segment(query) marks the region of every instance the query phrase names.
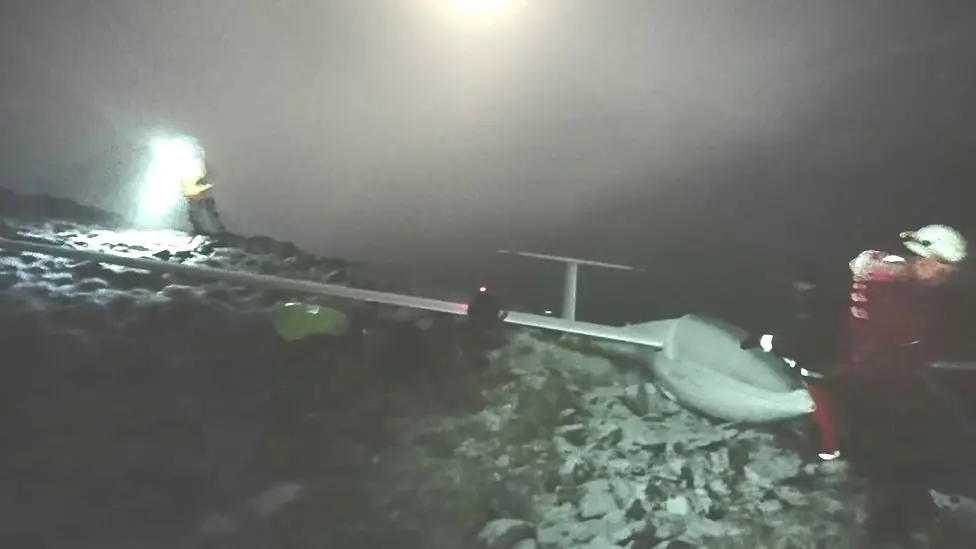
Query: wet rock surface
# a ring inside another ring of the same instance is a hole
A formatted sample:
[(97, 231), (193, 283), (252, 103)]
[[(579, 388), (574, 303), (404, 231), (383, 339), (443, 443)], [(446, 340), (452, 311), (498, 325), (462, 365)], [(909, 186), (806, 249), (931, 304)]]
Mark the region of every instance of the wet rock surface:
[[(484, 368), (448, 360), (436, 352), (454, 320), (370, 305), (283, 294), (219, 283), (201, 285), (172, 276), (0, 249), (0, 340), (3, 350), (0, 427), (0, 548), (293, 548), (352, 547), (532, 549), (607, 548), (788, 548), (957, 547), (976, 508), (970, 501), (937, 494), (938, 527), (883, 546), (865, 538), (866, 495), (841, 462), (821, 463), (809, 458), (780, 430), (717, 423), (684, 410), (656, 390), (647, 369), (578, 340), (523, 330), (513, 331)], [(0, 236), (142, 257), (344, 284), (384, 287), (340, 260), (317, 258), (289, 244), (262, 238), (203, 241), (174, 232), (138, 233), (113, 229), (112, 218), (39, 199), (0, 194)], [(278, 301), (296, 299), (342, 307), (367, 329), (345, 339), (284, 343), (273, 332), (267, 311)]]

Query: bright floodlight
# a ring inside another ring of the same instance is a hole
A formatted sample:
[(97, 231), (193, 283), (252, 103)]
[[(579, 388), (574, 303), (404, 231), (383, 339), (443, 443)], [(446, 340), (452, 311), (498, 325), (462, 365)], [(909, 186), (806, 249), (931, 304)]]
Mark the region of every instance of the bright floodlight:
[(154, 140), (151, 144), (151, 159), (145, 178), (139, 206), (139, 220), (144, 223), (155, 224), (168, 215), (180, 204), (181, 195), (180, 184), (185, 179), (193, 177), (203, 177), (206, 173), (203, 149), (190, 137), (169, 137)]
[(179, 181), (185, 178), (194, 177), (201, 177), (205, 175), (202, 149), (194, 140), (184, 137), (157, 139), (152, 143), (153, 168), (159, 175)]
[(454, 0), (458, 7), (467, 11), (478, 12), (484, 12), (496, 10), (504, 7), (507, 5), (512, 3), (512, 0)]

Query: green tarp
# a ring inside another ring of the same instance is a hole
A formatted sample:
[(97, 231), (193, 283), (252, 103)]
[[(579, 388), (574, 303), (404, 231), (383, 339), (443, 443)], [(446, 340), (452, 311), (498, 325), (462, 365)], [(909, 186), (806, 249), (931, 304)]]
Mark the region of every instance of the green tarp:
[(349, 320), (346, 314), (339, 310), (330, 307), (309, 305), (302, 303), (290, 302), (276, 305), (272, 312), (273, 323), (278, 334), (287, 341), (296, 341), (312, 335), (322, 334), (337, 336), (345, 335), (349, 328)]

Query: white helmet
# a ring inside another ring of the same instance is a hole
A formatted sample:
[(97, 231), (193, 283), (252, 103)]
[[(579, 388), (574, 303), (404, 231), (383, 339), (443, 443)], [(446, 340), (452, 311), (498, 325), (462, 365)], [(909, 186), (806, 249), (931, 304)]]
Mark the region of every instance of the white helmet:
[(956, 229), (943, 225), (927, 225), (915, 231), (907, 231), (900, 234), (904, 244), (910, 251), (922, 257), (936, 259), (948, 263), (957, 263), (963, 261), (967, 256), (967, 241)]

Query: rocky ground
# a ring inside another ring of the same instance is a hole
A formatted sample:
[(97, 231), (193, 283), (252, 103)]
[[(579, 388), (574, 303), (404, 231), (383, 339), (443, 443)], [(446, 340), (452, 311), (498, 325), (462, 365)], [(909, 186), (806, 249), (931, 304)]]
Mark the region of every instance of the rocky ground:
[[(222, 284), (192, 285), (177, 277), (0, 249), (0, 340), (3, 346), (0, 427), (0, 547), (71, 549), (295, 549), (357, 546), (436, 549), (703, 548), (884, 548), (865, 538), (865, 492), (841, 461), (824, 464), (808, 457), (790, 425), (765, 430), (713, 422), (682, 409), (657, 391), (644, 363), (585, 341), (524, 330), (513, 331), (483, 369), (444, 361), (436, 351), (454, 319), (337, 301), (356, 321), (357, 332), (345, 339), (284, 344), (272, 330), (267, 310), (278, 301), (301, 297)], [(266, 238), (192, 242), (177, 232), (138, 233), (119, 231), (120, 221), (69, 202), (0, 194), (0, 236), (284, 276), (386, 288), (342, 261), (314, 257), (291, 245)], [(936, 495), (947, 510), (937, 527), (896, 547), (968, 547), (959, 525), (968, 502)]]

